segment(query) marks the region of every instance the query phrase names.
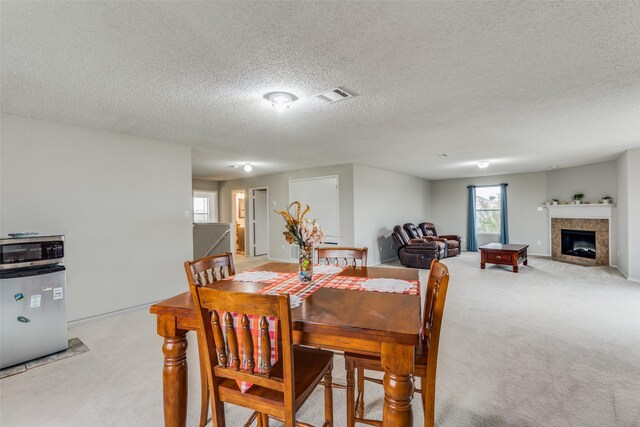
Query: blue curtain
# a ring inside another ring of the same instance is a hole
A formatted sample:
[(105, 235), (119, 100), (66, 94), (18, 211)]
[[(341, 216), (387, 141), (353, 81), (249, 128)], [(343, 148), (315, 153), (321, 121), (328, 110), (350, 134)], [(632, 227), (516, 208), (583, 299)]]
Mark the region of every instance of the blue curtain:
[(501, 193), (500, 196), (500, 241), (502, 244), (506, 244), (509, 242), (508, 231), (508, 225), (507, 202), (507, 184), (503, 182), (500, 186)]
[(476, 211), (475, 206), (476, 190), (476, 186), (468, 186), (468, 208), (467, 231), (467, 251), (476, 251), (478, 250), (476, 238)]

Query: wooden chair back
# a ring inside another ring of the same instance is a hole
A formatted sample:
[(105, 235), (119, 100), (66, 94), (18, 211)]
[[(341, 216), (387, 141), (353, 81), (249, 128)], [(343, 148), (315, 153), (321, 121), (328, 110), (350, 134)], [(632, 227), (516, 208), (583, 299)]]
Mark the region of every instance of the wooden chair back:
[(235, 268), (233, 255), (230, 251), (225, 253), (209, 256), (193, 261), (185, 263), (185, 270), (190, 283), (193, 281), (195, 285), (207, 285), (223, 278), (235, 275)]
[(360, 248), (350, 247), (325, 247), (316, 249), (318, 263), (323, 264), (348, 265), (357, 266), (357, 261), (359, 260), (362, 267), (367, 266), (367, 258), (368, 248), (364, 247)]
[(437, 364), (440, 332), (449, 280), (449, 274), (447, 266), (435, 259), (431, 263), (425, 301), (425, 309), (423, 314), (422, 333), (422, 350), (427, 356), (426, 364), (427, 363), (425, 375), (422, 381), (422, 399), (425, 418), (425, 427), (434, 427), (436, 380)]
[[(293, 346), (289, 295), (254, 294), (223, 291), (190, 283), (190, 287), (201, 332), (205, 342), (203, 346), (204, 356), (209, 385), (213, 385), (211, 391), (211, 407), (219, 407), (219, 394), (217, 388), (221, 381), (228, 379), (236, 381), (244, 381), (254, 385), (284, 393), (284, 409), (293, 420), (295, 409), (294, 403), (295, 389), (293, 373)], [(278, 369), (274, 373), (270, 361), (272, 348), (280, 344), (272, 342), (269, 333), (269, 317), (272, 322), (278, 321), (281, 340), (279, 351)], [(254, 353), (254, 342), (249, 326), (249, 315), (259, 318), (259, 336), (262, 361), (261, 372), (257, 372), (258, 355)], [(237, 329), (242, 329), (242, 339), (240, 343), (232, 313), (238, 313)], [(242, 366), (242, 355), (247, 359), (247, 367)], [(273, 406), (282, 406), (282, 402), (274, 402)], [(226, 342), (223, 330), (223, 324), (226, 331)], [(265, 399), (264, 404), (268, 406), (270, 402)]]
[(434, 369), (437, 362), (437, 357), (440, 332), (444, 309), (449, 279), (449, 272), (447, 266), (436, 259), (433, 259), (429, 272), (422, 325), (422, 339), (424, 350), (428, 352), (428, 366), (433, 363)]

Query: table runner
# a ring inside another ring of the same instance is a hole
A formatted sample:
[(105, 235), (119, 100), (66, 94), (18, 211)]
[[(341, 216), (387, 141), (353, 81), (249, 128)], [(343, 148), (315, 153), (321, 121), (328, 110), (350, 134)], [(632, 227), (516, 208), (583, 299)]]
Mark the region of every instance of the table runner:
[[(279, 277), (268, 281), (261, 282), (270, 285), (259, 291), (260, 293), (279, 294), (284, 292), (299, 296), (303, 300), (322, 287), (327, 288), (350, 290), (369, 291), (376, 291), (369, 289), (362, 288), (363, 283), (372, 278), (363, 277), (332, 275), (314, 275), (315, 280), (309, 283), (299, 283), (297, 273), (279, 273)], [(420, 295), (419, 281), (406, 280), (414, 286), (407, 291), (402, 294)]]
[[(307, 283), (300, 282), (298, 273), (278, 273), (277, 277), (259, 282), (269, 285), (257, 292), (261, 294), (279, 295), (285, 293), (298, 296), (302, 301), (322, 287), (337, 289), (367, 291), (375, 291), (363, 288), (362, 283), (371, 278), (338, 275), (347, 268), (345, 266), (340, 272), (333, 274), (314, 274), (314, 281)], [(254, 345), (254, 355), (258, 355), (255, 371), (262, 372), (261, 368), (262, 364), (261, 340), (259, 338), (259, 317), (247, 314)], [(269, 322), (269, 333), (272, 344), (270, 365), (273, 366), (278, 361), (278, 327), (276, 318), (270, 317)], [(409, 281), (414, 286), (402, 294), (420, 295), (419, 281)], [(234, 312), (234, 327), (238, 335), (238, 342), (243, 342), (243, 329), (238, 327), (238, 315)], [(251, 387), (251, 383), (237, 381), (240, 390), (244, 393)], [(243, 349), (241, 357), (241, 368), (246, 369), (248, 360)], [(234, 275), (223, 280), (234, 281)], [(226, 339), (226, 328), (225, 330), (225, 341)]]

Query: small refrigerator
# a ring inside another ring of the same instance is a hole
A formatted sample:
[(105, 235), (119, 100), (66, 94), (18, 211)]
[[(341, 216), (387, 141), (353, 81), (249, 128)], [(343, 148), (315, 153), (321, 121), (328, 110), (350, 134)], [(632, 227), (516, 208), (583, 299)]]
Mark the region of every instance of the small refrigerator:
[(67, 349), (68, 345), (66, 307), (66, 273), (64, 265), (59, 264), (11, 270), (0, 270), (0, 369)]

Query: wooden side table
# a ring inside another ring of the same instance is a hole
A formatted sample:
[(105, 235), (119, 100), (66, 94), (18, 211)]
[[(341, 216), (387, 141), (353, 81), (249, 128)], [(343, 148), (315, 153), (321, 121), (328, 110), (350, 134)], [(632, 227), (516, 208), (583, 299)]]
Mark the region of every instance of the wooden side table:
[(509, 265), (513, 267), (513, 272), (518, 273), (518, 266), (521, 262), (524, 265), (528, 265), (527, 251), (528, 245), (492, 243), (480, 247), (481, 259), (481, 269), (485, 269), (486, 263), (502, 265)]

